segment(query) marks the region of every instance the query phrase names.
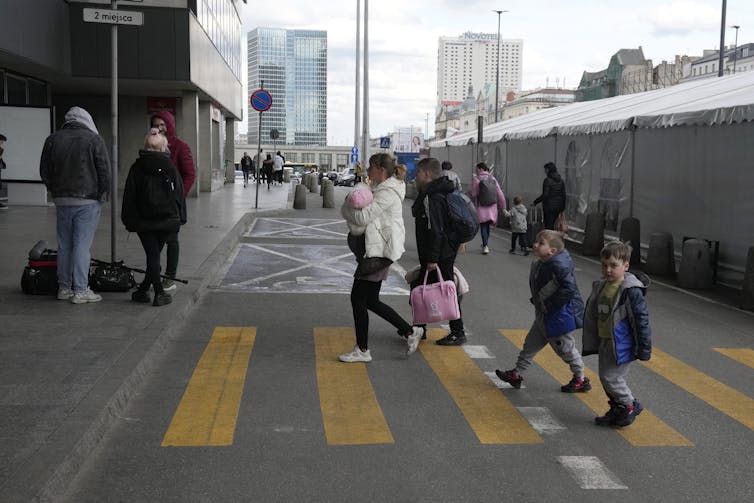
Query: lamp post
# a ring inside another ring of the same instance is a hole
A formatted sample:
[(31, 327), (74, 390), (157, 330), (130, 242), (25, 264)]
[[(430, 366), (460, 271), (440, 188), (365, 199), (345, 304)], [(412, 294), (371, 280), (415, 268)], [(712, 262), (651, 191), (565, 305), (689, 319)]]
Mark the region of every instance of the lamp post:
[(499, 121), (498, 120), (499, 105), (499, 79), (500, 39), (500, 26), (501, 14), (504, 12), (509, 12), (506, 10), (493, 10), (493, 12), (496, 12), (498, 16), (497, 44), (496, 85), (495, 89), (496, 93), (495, 98), (495, 122)]
[(738, 31), (740, 27), (740, 25), (732, 25), (731, 27), (735, 29), (735, 39), (734, 44), (733, 65), (733, 71), (734, 75), (736, 73), (737, 51), (737, 41)]

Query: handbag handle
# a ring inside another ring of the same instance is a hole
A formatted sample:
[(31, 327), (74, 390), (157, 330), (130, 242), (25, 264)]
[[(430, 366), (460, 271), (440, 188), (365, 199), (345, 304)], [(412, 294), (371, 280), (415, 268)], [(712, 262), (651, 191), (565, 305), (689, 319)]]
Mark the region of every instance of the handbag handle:
[[(439, 267), (436, 268), (436, 269), (440, 283), (444, 282), (444, 278), (443, 278)], [(427, 269), (426, 271), (425, 269), (424, 283), (422, 283), (426, 286), (428, 278), (428, 273), (431, 272)]]

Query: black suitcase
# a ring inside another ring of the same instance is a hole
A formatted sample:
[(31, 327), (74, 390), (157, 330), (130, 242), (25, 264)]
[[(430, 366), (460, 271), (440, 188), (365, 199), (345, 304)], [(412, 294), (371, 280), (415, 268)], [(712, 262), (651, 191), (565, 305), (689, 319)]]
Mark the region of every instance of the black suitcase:
[(21, 288), (24, 293), (34, 295), (49, 295), (56, 294), (58, 290), (57, 269), (57, 254), (56, 250), (44, 249), (45, 250), (33, 254), (35, 258), (29, 258), (28, 264), (24, 269), (21, 280)]
[(538, 233), (544, 229), (544, 222), (543, 211), (540, 206), (535, 205), (530, 207), (529, 216), (529, 221), (527, 227), (527, 232), (526, 237), (528, 242), (527, 244), (530, 249), (532, 247)]

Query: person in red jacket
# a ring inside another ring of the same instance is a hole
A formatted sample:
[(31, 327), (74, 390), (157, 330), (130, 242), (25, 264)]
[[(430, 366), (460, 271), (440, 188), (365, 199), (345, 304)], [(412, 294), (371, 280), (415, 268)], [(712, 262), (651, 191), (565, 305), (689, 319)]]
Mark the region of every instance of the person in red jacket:
[[(187, 197), (196, 177), (195, 167), (190, 146), (176, 136), (175, 117), (168, 111), (161, 111), (154, 114), (151, 119), (151, 127), (159, 129), (167, 138), (171, 159), (182, 179), (184, 196)], [(166, 241), (167, 257), (165, 275), (172, 278), (176, 277), (179, 255), (178, 231), (169, 236)], [(163, 284), (164, 291), (172, 291), (177, 287), (172, 279), (164, 279)]]

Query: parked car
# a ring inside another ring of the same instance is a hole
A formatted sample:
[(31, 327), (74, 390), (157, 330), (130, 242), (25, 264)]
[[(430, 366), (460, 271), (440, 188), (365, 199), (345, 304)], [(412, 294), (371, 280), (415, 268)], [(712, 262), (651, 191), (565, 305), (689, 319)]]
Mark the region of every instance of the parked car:
[(337, 178), (336, 185), (349, 186), (354, 186), (355, 182), (355, 168), (346, 168), (339, 173)]

